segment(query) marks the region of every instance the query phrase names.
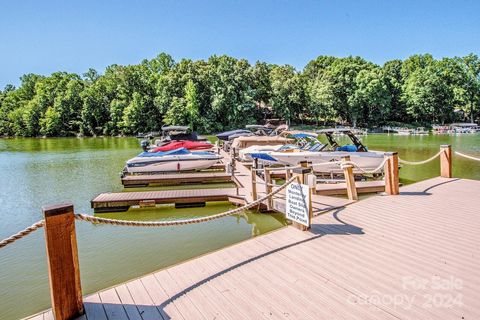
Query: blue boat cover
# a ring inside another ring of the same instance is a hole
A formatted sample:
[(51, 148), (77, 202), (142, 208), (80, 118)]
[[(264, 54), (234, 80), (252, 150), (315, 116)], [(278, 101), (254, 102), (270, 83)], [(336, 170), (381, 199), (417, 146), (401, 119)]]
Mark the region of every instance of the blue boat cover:
[(179, 155), (190, 154), (191, 152), (185, 148), (179, 148), (173, 150), (162, 152), (143, 152), (138, 155), (138, 157), (157, 157), (169, 155)]
[(315, 134), (299, 133), (294, 133), (296, 134), (291, 134), (292, 137), (297, 139), (306, 138), (315, 138), (318, 136)]
[(358, 151), (357, 150), (357, 147), (354, 145), (344, 145), (346, 146), (337, 147), (336, 150), (337, 151), (354, 152)]
[(265, 153), (251, 153), (250, 155), (252, 158), (261, 160), (268, 161), (277, 162), (277, 160), (271, 156)]

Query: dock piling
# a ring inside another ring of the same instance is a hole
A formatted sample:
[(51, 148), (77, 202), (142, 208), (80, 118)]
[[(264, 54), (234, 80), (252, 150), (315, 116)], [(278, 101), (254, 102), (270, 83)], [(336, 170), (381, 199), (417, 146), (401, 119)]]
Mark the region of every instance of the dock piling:
[(84, 314), (80, 277), (76, 236), (74, 209), (72, 204), (61, 204), (51, 206), (43, 207), (43, 212), (45, 219), (45, 237), (48, 268), (52, 308), (56, 320), (72, 319)]
[(449, 145), (441, 145), (440, 148), (441, 152), (440, 157), (440, 165), (441, 177), (448, 178), (452, 178), (452, 153), (451, 146)]
[(383, 155), (387, 158), (384, 168), (385, 176), (385, 190), (386, 194), (391, 195), (399, 195), (399, 181), (398, 156), (397, 152), (388, 152)]
[(346, 162), (350, 161), (350, 156), (344, 156), (341, 161), (344, 167), (343, 169), (346, 183), (348, 199), (350, 200), (354, 200), (354, 201), (358, 200), (358, 196), (353, 172), (353, 167), (350, 165), (345, 165)]
[(256, 201), (257, 199), (257, 194), (256, 175), (256, 170), (258, 166), (258, 159), (256, 159), (255, 158), (253, 167), (251, 169), (251, 180), (252, 186), (251, 184), (252, 190), (252, 197), (253, 201)]
[[(264, 168), (264, 174), (265, 186), (266, 194), (270, 194), (273, 190), (272, 183), (272, 179), (271, 177), (269, 168), (266, 166)], [(267, 211), (271, 211), (273, 207), (273, 198), (271, 197), (267, 199)]]

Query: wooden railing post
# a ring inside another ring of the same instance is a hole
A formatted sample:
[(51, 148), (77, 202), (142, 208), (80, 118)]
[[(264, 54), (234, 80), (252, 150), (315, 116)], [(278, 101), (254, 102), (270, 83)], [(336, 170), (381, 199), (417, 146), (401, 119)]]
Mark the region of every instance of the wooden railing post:
[(448, 178), (452, 178), (452, 153), (451, 146), (449, 145), (441, 145), (440, 148), (441, 152), (440, 157), (440, 165), (441, 177)]
[(255, 159), (253, 165), (251, 169), (251, 173), (252, 189), (252, 197), (253, 201), (256, 201), (257, 199), (257, 192), (256, 175), (256, 171), (258, 164), (258, 159)]
[(288, 180), (292, 177), (292, 173), (291, 169), (289, 169), (287, 168), (285, 172), (285, 176), (286, 180)]
[[(265, 165), (264, 170), (265, 186), (266, 194), (270, 194), (271, 193), (273, 189), (272, 185), (272, 181), (270, 171)], [(267, 209), (268, 211), (272, 210), (273, 206), (273, 198), (271, 197), (267, 199)]]
[(385, 190), (386, 194), (391, 195), (399, 195), (399, 177), (398, 160), (398, 156), (397, 152), (388, 152), (383, 155), (387, 158), (384, 166), (385, 180)]
[(74, 208), (72, 204), (62, 204), (58, 205), (42, 207), (45, 220), (45, 236), (49, 278), (52, 308), (56, 320), (72, 319), (84, 313), (81, 287), (75, 226)]
[(342, 163), (344, 167), (343, 169), (345, 178), (347, 191), (348, 199), (350, 200), (354, 200), (354, 201), (358, 200), (358, 196), (354, 178), (353, 170), (353, 166), (351, 165), (346, 165), (345, 163), (351, 160), (349, 155), (342, 157)]

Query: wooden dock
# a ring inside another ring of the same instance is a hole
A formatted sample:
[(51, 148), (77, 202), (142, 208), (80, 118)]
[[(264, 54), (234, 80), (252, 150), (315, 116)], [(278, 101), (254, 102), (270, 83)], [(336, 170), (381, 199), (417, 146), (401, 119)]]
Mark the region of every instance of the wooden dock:
[(129, 175), (122, 177), (121, 181), (124, 187), (136, 187), (158, 185), (156, 186), (185, 184), (192, 183), (200, 183), (227, 182), (232, 181), (232, 175), (224, 172), (201, 172), (199, 173), (185, 173), (163, 174), (141, 175)]
[(132, 206), (154, 206), (158, 204), (168, 204), (202, 203), (214, 201), (229, 201), (231, 198), (233, 203), (238, 203), (239, 199), (243, 204), (244, 196), (243, 198), (244, 191), (236, 188), (225, 188), (221, 189), (205, 189), (183, 190), (150, 191), (136, 192), (103, 193), (91, 200), (91, 206), (95, 212), (126, 211)]
[[(347, 195), (347, 187), (346, 183), (324, 183), (322, 184), (316, 184), (316, 194), (321, 195), (329, 196), (334, 195)], [(385, 188), (385, 182), (382, 180), (375, 181), (356, 181), (355, 183), (358, 194), (367, 193), (371, 193), (384, 192)]]
[[(289, 227), (261, 236), (87, 296), (84, 300), (86, 319), (317, 319), (480, 319), (480, 250), (478, 244), (480, 240), (480, 181), (461, 179), (435, 178), (400, 188), (400, 196), (374, 196), (314, 218), (312, 229), (306, 233)], [(53, 319), (51, 311), (36, 315), (32, 319)]]

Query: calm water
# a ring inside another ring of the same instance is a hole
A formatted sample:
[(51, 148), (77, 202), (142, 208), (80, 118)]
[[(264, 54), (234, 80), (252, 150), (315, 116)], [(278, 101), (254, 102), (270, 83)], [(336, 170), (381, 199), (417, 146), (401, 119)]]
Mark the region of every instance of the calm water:
[[(4, 238), (42, 218), (41, 205), (64, 202), (73, 202), (77, 212), (92, 213), (89, 202), (97, 193), (122, 190), (118, 173), (126, 160), (139, 152), (138, 141), (132, 138), (67, 138), (63, 139), (0, 139), (0, 238)], [(118, 227), (77, 223), (77, 232), (83, 293), (86, 294), (179, 262), (284, 226), (285, 222), (281, 215), (249, 214), (229, 217), (207, 223), (165, 228), (140, 228)], [(50, 303), (43, 236), (43, 229), (12, 245), (0, 250), (0, 319), (16, 319), (48, 308)], [(398, 151), (400, 156), (407, 160), (422, 160), (436, 154), (440, 144), (452, 144), (454, 149), (473, 155), (480, 156), (480, 135), (438, 136), (413, 136), (369, 135), (362, 139), (373, 150)], [(170, 206), (152, 209), (133, 209), (126, 213), (112, 213), (101, 215), (108, 217), (141, 220), (157, 220), (200, 216), (224, 211), (231, 206), (227, 203), (214, 203), (203, 208), (187, 209), (175, 209)], [(439, 165), (437, 160), (427, 165), (415, 167), (404, 166), (401, 170), (402, 183), (409, 183), (438, 175)], [(480, 164), (454, 157), (454, 175), (458, 177), (480, 179)], [(215, 187), (232, 187), (226, 183)]]

